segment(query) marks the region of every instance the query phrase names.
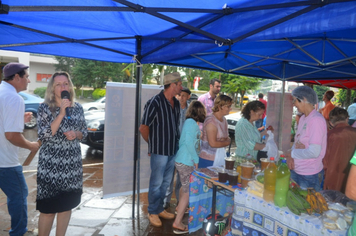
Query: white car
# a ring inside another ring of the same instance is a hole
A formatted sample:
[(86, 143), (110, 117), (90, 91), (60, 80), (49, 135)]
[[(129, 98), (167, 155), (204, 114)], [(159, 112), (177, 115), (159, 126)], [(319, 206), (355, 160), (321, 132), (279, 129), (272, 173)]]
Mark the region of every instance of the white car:
[(241, 117), (241, 112), (236, 112), (225, 116), (226, 119), (228, 124), (228, 129), (230, 134), (235, 134), (235, 127), (237, 122)]
[(82, 104), (82, 105), (84, 112), (92, 110), (105, 110), (105, 97), (103, 97), (93, 102), (86, 103)]

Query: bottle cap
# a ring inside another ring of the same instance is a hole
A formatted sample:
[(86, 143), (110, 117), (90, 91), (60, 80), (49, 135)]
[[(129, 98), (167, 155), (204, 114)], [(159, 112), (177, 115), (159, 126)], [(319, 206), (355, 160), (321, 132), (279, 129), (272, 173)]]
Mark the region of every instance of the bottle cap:
[(282, 158), (284, 158), (286, 156), (282, 154), (282, 155), (279, 156)]
[(274, 161), (274, 157), (270, 157), (270, 161)]

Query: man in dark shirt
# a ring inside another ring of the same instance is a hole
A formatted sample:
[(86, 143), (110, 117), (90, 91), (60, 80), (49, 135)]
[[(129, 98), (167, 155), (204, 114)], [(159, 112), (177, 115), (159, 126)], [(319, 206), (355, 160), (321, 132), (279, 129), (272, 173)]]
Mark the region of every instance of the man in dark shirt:
[(174, 219), (174, 214), (168, 212), (164, 210), (163, 203), (167, 189), (170, 184), (174, 170), (175, 158), (178, 149), (179, 133), (180, 103), (174, 96), (181, 93), (182, 87), (181, 77), (178, 71), (164, 76), (164, 89), (158, 94), (154, 96), (146, 103), (142, 120), (141, 125), (139, 129), (143, 138), (148, 144), (148, 150), (150, 157), (150, 161), (151, 173), (150, 177), (148, 198), (149, 204), (148, 208), (149, 216), (149, 220), (152, 225), (158, 227), (163, 226), (159, 217), (166, 219)]

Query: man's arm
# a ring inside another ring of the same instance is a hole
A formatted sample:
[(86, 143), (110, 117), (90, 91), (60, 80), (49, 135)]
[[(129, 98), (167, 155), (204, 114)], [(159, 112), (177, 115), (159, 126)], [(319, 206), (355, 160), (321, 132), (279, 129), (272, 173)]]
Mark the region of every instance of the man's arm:
[(32, 151), (36, 151), (38, 150), (40, 146), (38, 142), (31, 142), (25, 139), (22, 133), (16, 132), (5, 132), (5, 136), (8, 141), (15, 146), (28, 149)]
[(139, 128), (139, 130), (141, 134), (141, 135), (146, 142), (148, 143), (149, 133), (149, 126), (141, 124)]

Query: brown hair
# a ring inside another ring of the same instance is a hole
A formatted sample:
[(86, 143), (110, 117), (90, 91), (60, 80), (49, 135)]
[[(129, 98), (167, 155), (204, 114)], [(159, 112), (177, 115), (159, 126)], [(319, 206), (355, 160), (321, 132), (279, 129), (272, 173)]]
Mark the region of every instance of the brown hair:
[(331, 90), (329, 90), (325, 92), (325, 95), (328, 100), (331, 100), (334, 96), (334, 92)]
[(330, 111), (329, 116), (329, 121), (334, 124), (337, 122), (342, 121), (346, 121), (349, 116), (347, 110), (344, 109), (340, 107), (335, 107), (334, 109)]
[(231, 105), (232, 103), (232, 98), (226, 95), (220, 95), (217, 97), (216, 98), (214, 102), (214, 105), (212, 109), (213, 112), (218, 112), (221, 107), (225, 105)]
[(252, 111), (257, 112), (257, 111), (262, 109), (265, 110), (266, 108), (264, 104), (260, 101), (252, 101), (248, 103), (243, 107), (243, 108), (241, 112), (242, 116), (248, 120), (250, 120), (250, 112)]
[(199, 122), (203, 123), (206, 117), (206, 110), (203, 104), (199, 101), (193, 101), (189, 106), (186, 113), (186, 119), (191, 118), (198, 122)]

